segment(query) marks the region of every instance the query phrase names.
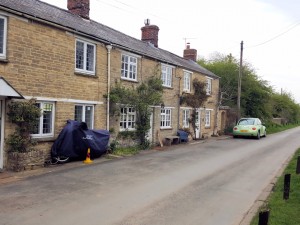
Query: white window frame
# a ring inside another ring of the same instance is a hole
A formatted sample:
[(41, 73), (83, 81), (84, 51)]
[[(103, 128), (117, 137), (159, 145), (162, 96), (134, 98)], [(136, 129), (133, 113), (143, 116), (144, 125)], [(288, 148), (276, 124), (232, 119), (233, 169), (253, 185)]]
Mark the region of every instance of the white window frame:
[(206, 80), (206, 93), (207, 95), (211, 95), (212, 93), (212, 78), (207, 77)]
[[(38, 118), (39, 123), (39, 127), (38, 132), (37, 134), (31, 134), (32, 137), (36, 138), (53, 137), (54, 135), (54, 128), (55, 110), (55, 104), (54, 102), (42, 101), (38, 101), (37, 104), (39, 104), (39, 108), (41, 109), (41, 115), (39, 119)], [(48, 104), (53, 106), (52, 107), (51, 113), (52, 111), (51, 118), (50, 126), (51, 132), (45, 133), (43, 133), (44, 119), (44, 106)]]
[[(132, 107), (125, 107), (125, 106), (120, 108), (120, 121), (119, 125), (120, 127), (120, 131), (131, 130), (136, 130), (136, 112), (134, 108)], [(126, 112), (123, 111), (125, 110)]]
[(165, 87), (172, 87), (172, 81), (173, 67), (165, 64), (161, 64), (161, 73), (162, 85)]
[(184, 71), (183, 82), (183, 91), (185, 92), (189, 92), (187, 93), (191, 92), (191, 81), (192, 73), (188, 71)]
[(205, 127), (210, 127), (211, 125), (211, 110), (205, 110)]
[(190, 118), (190, 110), (188, 109), (183, 109), (183, 126), (182, 124), (183, 128), (189, 128), (190, 124), (189, 122)]
[[(75, 104), (74, 109), (74, 120), (75, 120), (79, 122), (83, 122), (87, 123), (87, 125), (89, 129), (93, 129), (94, 127), (94, 105), (82, 104)], [(81, 118), (80, 120), (76, 120), (76, 106), (81, 107), (82, 107)], [(88, 111), (90, 106), (91, 108), (91, 115), (89, 119), (90, 119), (90, 122), (86, 122), (86, 117), (87, 113), (86, 115), (87, 109)]]
[(161, 121), (160, 128), (164, 129), (165, 128), (171, 128), (172, 122), (172, 112), (171, 108), (162, 108), (161, 111)]
[[(131, 56), (132, 55), (122, 54), (121, 57), (121, 63), (122, 61), (121, 70), (121, 78), (127, 80), (137, 81), (137, 73), (138, 61), (137, 57)], [(127, 61), (123, 60), (127, 58)], [(125, 67), (127, 64), (127, 68)]]
[(7, 39), (7, 17), (1, 16), (0, 14), (0, 20), (3, 20), (4, 21), (3, 32), (3, 42), (2, 44), (3, 52), (0, 52), (0, 59), (6, 59), (7, 56), (6, 55)]
[[(95, 75), (96, 61), (96, 45), (90, 42), (84, 41), (85, 40), (76, 39), (75, 44), (75, 71), (81, 73), (92, 75)], [(77, 44), (78, 42), (83, 43), (83, 68), (77, 68)], [(87, 47), (89, 46), (93, 46), (93, 64), (91, 69), (89, 71), (87, 68)]]

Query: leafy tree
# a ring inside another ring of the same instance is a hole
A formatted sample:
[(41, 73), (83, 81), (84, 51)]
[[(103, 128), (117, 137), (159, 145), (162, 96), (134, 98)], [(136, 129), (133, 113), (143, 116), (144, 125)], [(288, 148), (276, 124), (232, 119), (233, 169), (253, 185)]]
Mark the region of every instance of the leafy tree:
[(147, 134), (150, 128), (150, 124), (151, 106), (161, 104), (162, 102), (162, 98), (163, 90), (162, 81), (159, 77), (153, 76), (146, 81), (147, 82), (142, 82), (139, 86), (130, 88), (123, 86), (118, 82), (115, 87), (111, 89), (110, 96), (110, 101), (114, 108), (114, 110), (118, 110), (116, 108), (118, 103), (135, 108), (136, 114), (136, 133), (139, 139), (141, 145), (145, 147), (149, 144), (147, 141)]
[[(241, 112), (242, 116), (247, 116), (258, 117), (266, 119), (271, 117), (270, 108), (270, 96), (272, 93), (272, 88), (269, 87), (267, 82), (263, 80), (259, 79), (251, 65), (246, 62), (244, 62), (242, 73), (241, 100)], [(239, 60), (235, 59), (231, 54), (227, 55), (228, 56), (217, 54), (210, 59), (212, 60), (206, 61), (202, 59), (199, 63), (203, 66), (216, 74), (221, 77), (220, 82), (220, 95), (222, 96), (221, 103), (223, 105), (227, 105), (233, 108), (237, 108), (237, 91), (239, 71)]]
[(220, 104), (223, 105), (227, 105), (231, 107), (236, 107), (237, 91), (238, 80), (239, 68), (239, 64), (237, 60), (230, 54), (231, 55), (225, 56), (217, 53), (211, 57), (213, 58), (211, 59), (206, 61), (205, 59), (201, 59), (197, 62), (207, 69), (211, 71), (221, 77), (220, 82), (220, 93), (222, 97)]
[(291, 95), (292, 94), (286, 93), (288, 92), (284, 92), (280, 94), (275, 92), (272, 96), (272, 109), (273, 109), (272, 113), (273, 117), (278, 118), (283, 118), (287, 120), (287, 122), (294, 123), (298, 122), (299, 121), (300, 113), (300, 108), (299, 104), (295, 104), (295, 103)]
[[(279, 117), (287, 119), (287, 121), (294, 123), (299, 121), (300, 113), (300, 106), (297, 104), (289, 93), (284, 92), (280, 94), (276, 93), (269, 85), (267, 81), (260, 79), (250, 64), (244, 61), (243, 64), (241, 94), (241, 112), (242, 116), (257, 117), (267, 120), (273, 117)], [(231, 54), (227, 55), (222, 55), (218, 53), (212, 56), (210, 60), (202, 59), (198, 61), (199, 64), (221, 77), (220, 82), (220, 88), (221, 104), (230, 106), (232, 108), (236, 108), (237, 100), (237, 88), (239, 72), (239, 60), (235, 59)]]

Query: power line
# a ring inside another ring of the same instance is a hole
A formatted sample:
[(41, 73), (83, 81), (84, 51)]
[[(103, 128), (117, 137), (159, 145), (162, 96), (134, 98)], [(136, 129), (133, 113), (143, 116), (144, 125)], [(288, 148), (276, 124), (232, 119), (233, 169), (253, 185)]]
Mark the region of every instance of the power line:
[(274, 40), (287, 33), (296, 27), (300, 24), (300, 21), (298, 22), (288, 29), (281, 33), (275, 36), (270, 39), (268, 39), (268, 40), (256, 45), (250, 46), (246, 48), (252, 48), (260, 46), (270, 42)]
[[(111, 1), (107, 2), (102, 0), (95, 0), (98, 2), (105, 4), (114, 8), (116, 8), (124, 12), (129, 13), (133, 13), (131, 12), (137, 13), (141, 15), (145, 15), (145, 13), (154, 17), (164, 20), (166, 20), (166, 19), (159, 16), (148, 11), (138, 8), (126, 3), (124, 3), (118, 0), (114, 0), (117, 5), (116, 4), (112, 4)], [(125, 6), (131, 10), (126, 9), (122, 7), (117, 6), (119, 5), (121, 5)], [(170, 22), (172, 21), (167, 21)], [(142, 11), (144, 12), (141, 12)]]

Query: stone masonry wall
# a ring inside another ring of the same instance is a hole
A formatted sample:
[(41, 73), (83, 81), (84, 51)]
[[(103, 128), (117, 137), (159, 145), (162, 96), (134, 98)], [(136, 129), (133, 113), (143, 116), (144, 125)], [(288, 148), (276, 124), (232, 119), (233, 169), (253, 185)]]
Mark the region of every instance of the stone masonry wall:
[[(8, 16), (7, 45), (7, 62), (0, 61), (0, 74), (22, 95), (26, 97), (31, 96), (40, 100), (46, 100), (55, 102), (55, 114), (54, 137), (50, 138), (39, 138), (37, 148), (47, 152), (49, 155), (51, 146), (68, 119), (74, 119), (74, 108), (76, 103), (83, 103), (87, 101), (99, 102), (101, 104), (95, 104), (94, 119), (94, 129), (106, 129), (106, 99), (102, 96), (107, 93), (107, 51), (104, 45), (100, 43), (96, 43), (96, 75), (92, 76), (84, 75), (75, 73), (75, 45), (76, 38), (89, 41), (96, 42), (86, 39), (82, 39), (79, 37), (60, 29), (34, 21), (14, 16)], [(6, 118), (5, 129), (5, 139), (13, 130), (12, 125)], [(4, 167), (7, 163), (7, 150), (5, 146), (4, 153)]]

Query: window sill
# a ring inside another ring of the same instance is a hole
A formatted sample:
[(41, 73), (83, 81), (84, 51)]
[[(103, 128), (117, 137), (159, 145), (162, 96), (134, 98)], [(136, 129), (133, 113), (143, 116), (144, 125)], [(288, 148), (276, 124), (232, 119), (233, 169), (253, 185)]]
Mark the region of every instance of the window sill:
[(160, 127), (160, 130), (172, 130), (174, 128), (170, 127)]
[(35, 136), (31, 136), (31, 138), (39, 143), (42, 142), (53, 142), (57, 139), (54, 137), (47, 137)]
[(136, 131), (136, 129), (134, 128), (128, 128), (124, 129), (120, 129), (119, 132), (123, 132), (130, 131), (128, 132), (132, 131)]
[(0, 63), (8, 63), (9, 62), (8, 59), (4, 58), (0, 58)]
[(121, 78), (122, 81), (125, 81), (137, 83), (139, 82), (137, 80), (129, 79), (122, 77)]
[(97, 78), (99, 77), (94, 74), (87, 73), (83, 72), (75, 71), (74, 74), (80, 76), (89, 77), (93, 78)]
[(173, 87), (169, 86), (163, 86), (163, 88), (170, 89), (175, 89)]
[(205, 126), (205, 129), (210, 129), (212, 127), (210, 126)]

